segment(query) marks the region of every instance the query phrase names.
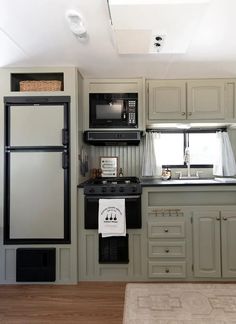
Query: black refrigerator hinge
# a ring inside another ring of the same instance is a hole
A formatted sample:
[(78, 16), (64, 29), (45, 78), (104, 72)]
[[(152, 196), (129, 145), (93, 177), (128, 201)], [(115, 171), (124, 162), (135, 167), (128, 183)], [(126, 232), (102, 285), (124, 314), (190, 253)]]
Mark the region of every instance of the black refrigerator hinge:
[(62, 168), (64, 169), (68, 169), (69, 167), (69, 154), (65, 152), (63, 152), (62, 155)]
[(62, 144), (64, 145), (68, 145), (69, 141), (69, 133), (68, 129), (62, 129)]

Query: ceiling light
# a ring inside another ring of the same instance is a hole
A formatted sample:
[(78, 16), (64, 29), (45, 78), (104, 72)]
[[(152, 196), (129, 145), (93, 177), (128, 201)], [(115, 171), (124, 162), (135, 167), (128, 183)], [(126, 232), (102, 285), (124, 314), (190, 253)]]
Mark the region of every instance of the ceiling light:
[(68, 22), (70, 28), (73, 33), (81, 39), (86, 38), (87, 34), (87, 30), (86, 30), (82, 16), (76, 11), (74, 10), (68, 10), (65, 15)]
[(189, 124), (183, 124), (185, 123), (182, 124), (180, 123), (175, 126), (179, 129), (190, 129), (191, 127), (191, 125)]

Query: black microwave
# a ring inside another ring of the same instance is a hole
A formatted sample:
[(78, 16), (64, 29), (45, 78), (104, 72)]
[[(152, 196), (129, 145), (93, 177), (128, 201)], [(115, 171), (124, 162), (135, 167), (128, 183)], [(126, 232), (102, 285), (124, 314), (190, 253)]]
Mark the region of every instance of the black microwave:
[(138, 93), (89, 93), (89, 127), (92, 128), (138, 128)]

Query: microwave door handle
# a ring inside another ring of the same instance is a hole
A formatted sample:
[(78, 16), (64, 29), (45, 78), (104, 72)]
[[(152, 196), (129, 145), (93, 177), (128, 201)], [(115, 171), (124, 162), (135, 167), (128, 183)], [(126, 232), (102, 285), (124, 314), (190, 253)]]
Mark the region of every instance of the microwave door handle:
[(127, 110), (127, 105), (126, 107), (127, 103), (126, 101), (123, 101), (122, 117), (122, 120), (125, 120), (123, 121), (127, 120), (128, 115)]

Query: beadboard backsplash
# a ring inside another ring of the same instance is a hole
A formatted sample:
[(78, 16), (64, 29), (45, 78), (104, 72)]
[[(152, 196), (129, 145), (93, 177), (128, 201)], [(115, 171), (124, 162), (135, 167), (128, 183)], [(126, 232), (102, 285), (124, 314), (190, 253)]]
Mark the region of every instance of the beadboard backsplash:
[(89, 153), (90, 158), (89, 159), (90, 168), (100, 168), (100, 156), (113, 157), (118, 157), (118, 169), (122, 168), (124, 176), (134, 176), (141, 177), (141, 170), (143, 154), (144, 140), (143, 142), (143, 138), (139, 146), (90, 146)]
[[(144, 147), (144, 139), (142, 138), (139, 146), (88, 146), (89, 162), (89, 169), (96, 168), (100, 168), (100, 156), (113, 157), (118, 157), (118, 169), (122, 168), (124, 176), (136, 176), (140, 178), (141, 176), (142, 163)], [(194, 174), (198, 171), (201, 171), (201, 177), (212, 177), (212, 168), (200, 168), (192, 169), (191, 167), (191, 173)], [(185, 168), (172, 168), (172, 178), (177, 178), (178, 176), (177, 172), (181, 170), (184, 176), (188, 170)]]

